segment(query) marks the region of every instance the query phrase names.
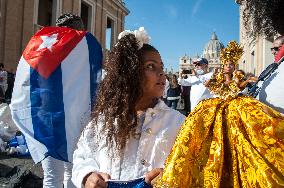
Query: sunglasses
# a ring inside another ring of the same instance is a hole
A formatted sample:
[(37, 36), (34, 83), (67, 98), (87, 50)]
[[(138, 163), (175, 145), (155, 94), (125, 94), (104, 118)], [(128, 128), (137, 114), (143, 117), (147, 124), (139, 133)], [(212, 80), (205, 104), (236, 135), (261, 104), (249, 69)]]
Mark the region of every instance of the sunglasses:
[(271, 48), (271, 51), (275, 50), (273, 51), (279, 51), (279, 48), (281, 47), (275, 47)]

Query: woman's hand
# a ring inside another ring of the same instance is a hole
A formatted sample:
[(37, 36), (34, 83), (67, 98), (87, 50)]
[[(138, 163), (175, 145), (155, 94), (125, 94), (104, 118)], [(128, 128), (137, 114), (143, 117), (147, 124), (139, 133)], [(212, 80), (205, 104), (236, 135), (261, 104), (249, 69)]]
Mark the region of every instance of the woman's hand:
[(110, 179), (111, 179), (110, 175), (105, 173), (97, 172), (99, 173), (93, 172), (85, 176), (83, 180), (83, 184), (85, 188), (106, 188), (107, 186), (107, 185), (106, 181)]
[(145, 174), (145, 181), (147, 184), (151, 184), (152, 180), (153, 180), (164, 171), (163, 170), (162, 168), (156, 168), (150, 171)]

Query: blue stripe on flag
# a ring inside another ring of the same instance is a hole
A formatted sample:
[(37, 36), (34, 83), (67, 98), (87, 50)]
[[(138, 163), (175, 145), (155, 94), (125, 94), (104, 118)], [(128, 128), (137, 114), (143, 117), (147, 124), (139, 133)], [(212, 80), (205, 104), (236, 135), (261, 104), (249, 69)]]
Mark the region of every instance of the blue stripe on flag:
[(51, 74), (47, 80), (40, 76), (37, 71), (31, 68), (30, 71), (30, 82), (31, 87), (30, 90), (31, 110), (32, 120), (34, 132), (34, 138), (41, 142), (47, 147), (48, 153), (44, 154), (47, 156), (51, 156), (60, 160), (60, 159), (66, 161), (67, 157), (67, 145), (65, 127), (65, 117), (63, 99), (63, 94), (62, 77), (61, 66), (57, 66), (59, 67)]
[(88, 45), (89, 53), (90, 71), (90, 81), (91, 103), (91, 107), (93, 108), (95, 100), (96, 100), (96, 90), (98, 86), (99, 82), (101, 78), (102, 60), (103, 55), (101, 46), (94, 36), (90, 33), (88, 33), (86, 34), (86, 38)]

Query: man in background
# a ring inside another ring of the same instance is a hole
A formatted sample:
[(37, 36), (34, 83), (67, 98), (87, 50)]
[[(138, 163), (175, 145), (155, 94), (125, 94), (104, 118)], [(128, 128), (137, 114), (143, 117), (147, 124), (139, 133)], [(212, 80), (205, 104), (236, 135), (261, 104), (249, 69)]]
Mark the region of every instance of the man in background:
[(188, 77), (187, 78), (182, 75), (182, 73), (181, 72), (179, 76), (178, 83), (182, 86), (191, 86), (190, 98), (191, 106), (191, 112), (195, 107), (201, 100), (213, 97), (210, 93), (210, 91), (204, 86), (204, 82), (205, 82), (211, 78), (213, 73), (209, 72), (208, 71), (208, 63), (207, 59), (203, 58), (200, 58), (196, 60), (193, 63), (195, 67), (192, 71), (192, 74), (188, 75)]
[[(262, 77), (262, 81), (263, 83), (257, 97), (262, 102), (273, 108), (281, 113), (284, 113), (284, 102), (283, 98), (284, 92), (284, 87), (283, 83), (284, 79), (284, 65), (283, 61), (284, 53), (283, 39), (284, 33), (284, 26), (283, 22), (284, 14), (284, 0), (256, 0), (244, 1), (239, 1), (243, 7), (244, 5), (244, 10), (241, 16), (244, 20), (243, 24), (246, 31), (254, 36), (274, 36), (277, 32), (281, 37), (276, 38), (273, 44), (272, 52), (275, 57), (274, 62), (263, 71), (259, 78)], [(281, 44), (281, 39), (282, 41), (282, 47)]]
[[(275, 60), (275, 62), (271, 64), (260, 74), (259, 78), (263, 77), (262, 83), (261, 81), (259, 85), (261, 88), (257, 97), (260, 101), (264, 103), (278, 111), (283, 114), (284, 114), (284, 102), (283, 98), (284, 92), (284, 88), (283, 83), (284, 79), (284, 75), (283, 56), (282, 58), (282, 62), (280, 59), (279, 61)], [(273, 43), (273, 48), (272, 46), (271, 51), (275, 59), (278, 55), (282, 55), (278, 53), (280, 52), (281, 47), (283, 52), (284, 36), (280, 36), (275, 39)]]
[(283, 46), (284, 42), (284, 36), (280, 36), (278, 37), (274, 40), (271, 50), (271, 51), (274, 56), (275, 57), (278, 53), (281, 47)]

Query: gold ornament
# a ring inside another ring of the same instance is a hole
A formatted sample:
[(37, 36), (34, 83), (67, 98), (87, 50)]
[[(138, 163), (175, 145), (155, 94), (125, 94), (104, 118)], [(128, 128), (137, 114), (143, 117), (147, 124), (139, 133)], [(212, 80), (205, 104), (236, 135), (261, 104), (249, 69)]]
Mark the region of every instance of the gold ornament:
[(212, 94), (218, 97), (226, 100), (227, 99), (234, 98), (238, 96), (238, 95), (241, 91), (240, 87), (238, 86), (238, 82), (234, 79), (233, 79), (228, 83), (225, 82), (224, 76), (222, 72), (221, 72), (214, 78), (209, 80), (207, 85), (206, 86), (210, 91)]
[[(215, 94), (220, 97), (202, 100), (189, 115), (182, 126), (170, 154), (165, 163), (162, 175), (155, 179), (154, 184), (154, 188), (190, 188), (194, 187), (203, 188), (213, 188), (230, 187), (234, 188), (247, 187), (261, 188), (276, 187), (284, 187), (284, 116), (266, 105), (253, 98), (245, 96), (236, 96), (240, 91), (238, 80), (242, 80), (245, 75), (236, 73), (231, 81), (226, 80), (222, 71), (205, 84)], [(223, 62), (230, 61), (236, 63), (241, 54), (242, 49), (234, 42), (228, 44), (228, 51), (224, 50), (222, 57)]]
[(243, 53), (243, 47), (242, 47), (235, 41), (230, 41), (226, 48), (222, 49), (220, 55), (220, 59), (222, 64), (224, 65), (225, 63), (230, 61), (236, 65), (237, 65), (238, 61)]
[(220, 56), (221, 61), (222, 63), (222, 67), (220, 72), (211, 79), (208, 82), (206, 86), (211, 92), (213, 94), (223, 99), (234, 98), (239, 94), (241, 90), (238, 85), (244, 77), (244, 75), (234, 74), (233, 80), (228, 83), (226, 83), (223, 72), (223, 67), (226, 62), (231, 62), (236, 66), (238, 61), (240, 58), (243, 52), (243, 48), (235, 41), (230, 41), (226, 48), (222, 49)]
[(223, 187), (238, 188), (244, 187), (257, 188), (273, 188), (284, 187), (284, 142), (283, 138), (284, 132), (284, 117), (279, 113), (270, 108), (253, 98), (241, 96), (231, 100), (225, 100), (218, 98), (212, 98), (201, 101), (187, 118), (181, 128), (171, 152), (166, 161), (163, 173), (154, 183), (154, 188), (219, 188)]

